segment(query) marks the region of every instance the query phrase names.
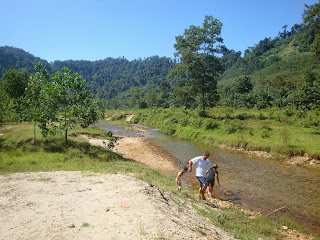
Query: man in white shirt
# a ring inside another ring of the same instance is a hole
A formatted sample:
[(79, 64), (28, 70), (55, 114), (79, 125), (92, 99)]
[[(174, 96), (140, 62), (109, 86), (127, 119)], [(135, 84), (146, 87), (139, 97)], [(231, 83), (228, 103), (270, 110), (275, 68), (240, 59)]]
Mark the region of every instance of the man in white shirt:
[(195, 174), (200, 183), (199, 194), (198, 196), (200, 201), (200, 196), (202, 196), (202, 200), (206, 200), (205, 195), (204, 196), (207, 187), (208, 185), (208, 183), (206, 179), (206, 173), (207, 167), (211, 169), (213, 172), (213, 166), (208, 158), (209, 158), (210, 154), (209, 152), (204, 152), (204, 153), (202, 156), (196, 157), (190, 160), (189, 163), (189, 170), (187, 171), (191, 172), (192, 170), (192, 164), (195, 164), (196, 167)]

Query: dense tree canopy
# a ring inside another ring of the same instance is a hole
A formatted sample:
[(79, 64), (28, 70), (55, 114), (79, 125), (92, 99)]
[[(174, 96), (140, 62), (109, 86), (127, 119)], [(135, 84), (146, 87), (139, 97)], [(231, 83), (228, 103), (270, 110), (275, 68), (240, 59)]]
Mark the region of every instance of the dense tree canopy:
[(26, 86), (27, 88), (28, 76), (29, 78), (27, 71), (19, 72), (16, 70), (12, 68), (10, 68), (7, 72), (3, 74), (3, 86), (7, 93), (11, 98), (17, 99), (23, 96), (25, 91)]
[(316, 32), (320, 32), (320, 0), (319, 2), (314, 4), (315, 5), (309, 5), (305, 4), (305, 8), (306, 8), (303, 13), (303, 20), (305, 25), (310, 28)]

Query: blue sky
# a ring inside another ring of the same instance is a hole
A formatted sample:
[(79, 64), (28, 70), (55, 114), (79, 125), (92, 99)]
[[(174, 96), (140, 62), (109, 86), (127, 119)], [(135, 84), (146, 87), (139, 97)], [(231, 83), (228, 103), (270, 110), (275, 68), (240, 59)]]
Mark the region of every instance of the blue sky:
[(175, 36), (180, 35), (191, 25), (201, 26), (205, 15), (211, 15), (223, 22), (222, 35), (225, 45), (230, 49), (242, 52), (267, 37), (275, 37), (285, 24), (290, 29), (296, 23), (302, 23), (302, 14), (304, 9), (304, 4), (312, 5), (319, 0), (270, 0), (266, 1), (252, 0), (124, 0), (0, 0), (0, 46), (10, 46), (21, 48), (34, 55), (50, 62), (56, 60), (99, 60), (109, 57), (116, 58), (122, 56), (130, 60), (157, 55), (173, 58), (175, 50), (173, 46), (175, 42)]

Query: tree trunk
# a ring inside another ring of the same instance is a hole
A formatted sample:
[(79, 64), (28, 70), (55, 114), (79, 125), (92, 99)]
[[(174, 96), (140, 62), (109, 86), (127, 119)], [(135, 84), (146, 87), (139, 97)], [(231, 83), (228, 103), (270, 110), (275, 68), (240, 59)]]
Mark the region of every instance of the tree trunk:
[(67, 130), (68, 132), (67, 128), (65, 131), (65, 135), (66, 145), (68, 145), (68, 142), (67, 139), (68, 141), (67, 136)]

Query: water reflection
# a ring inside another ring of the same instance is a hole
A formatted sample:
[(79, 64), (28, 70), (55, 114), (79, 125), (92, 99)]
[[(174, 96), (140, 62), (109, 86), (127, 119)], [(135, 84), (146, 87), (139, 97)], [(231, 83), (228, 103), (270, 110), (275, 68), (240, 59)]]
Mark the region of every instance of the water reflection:
[[(201, 155), (207, 149), (211, 154), (210, 159), (212, 163), (218, 164), (221, 187), (215, 187), (215, 193), (217, 197), (223, 200), (228, 200), (230, 199), (236, 203), (248, 208), (265, 213), (269, 213), (278, 208), (284, 208), (287, 215), (314, 232), (320, 233), (320, 173), (311, 169), (283, 164), (278, 161), (259, 159), (233, 153), (218, 149), (204, 147), (204, 146), (161, 134), (154, 130), (149, 132), (150, 142), (164, 149), (168, 152), (176, 159), (177, 171), (193, 157)], [(198, 184), (194, 176), (194, 172), (185, 177), (189, 183), (194, 186)], [(223, 192), (229, 188), (232, 192), (232, 196), (228, 197)]]

